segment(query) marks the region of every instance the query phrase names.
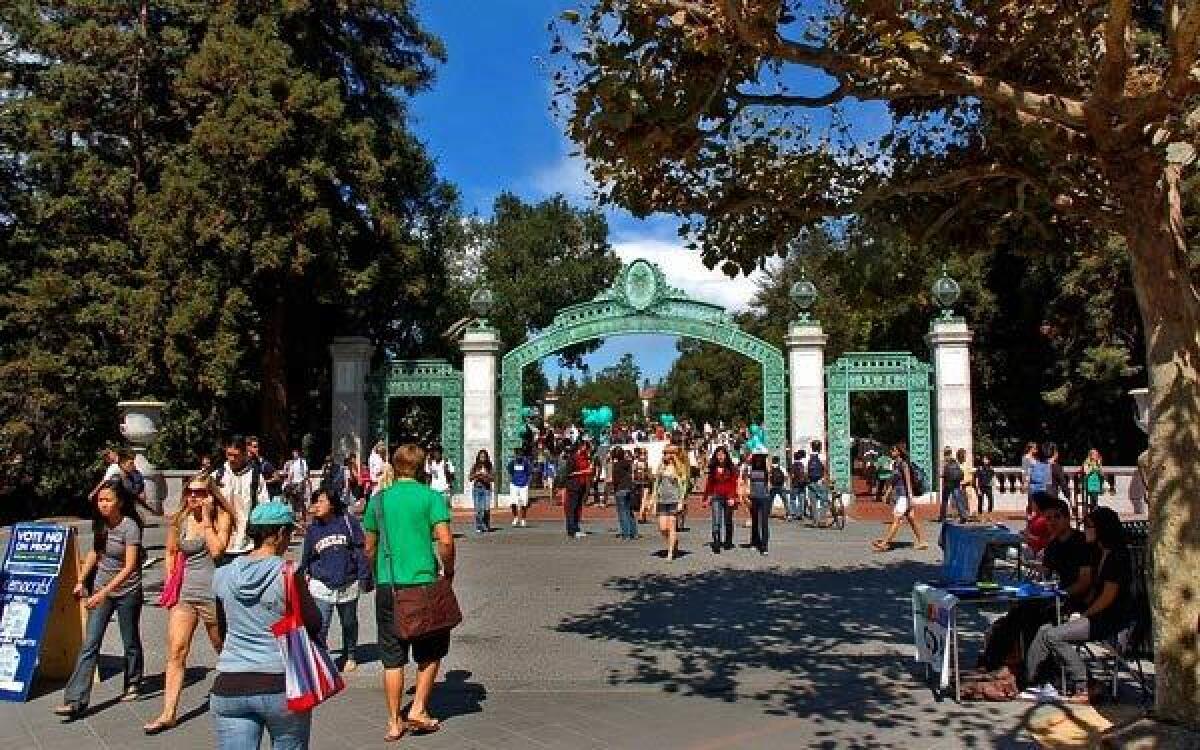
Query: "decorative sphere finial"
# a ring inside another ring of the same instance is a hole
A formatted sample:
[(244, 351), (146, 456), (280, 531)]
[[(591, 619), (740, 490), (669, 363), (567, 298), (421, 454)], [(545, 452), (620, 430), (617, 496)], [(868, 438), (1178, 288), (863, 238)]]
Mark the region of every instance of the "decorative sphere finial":
[(799, 320), (806, 321), (811, 320), (810, 311), (818, 296), (818, 291), (815, 285), (808, 279), (805, 271), (801, 268), (801, 279), (792, 285), (789, 295), (794, 305), (799, 311)]
[(933, 298), (941, 309), (943, 319), (949, 320), (953, 318), (953, 305), (960, 299), (961, 289), (959, 283), (949, 276), (946, 264), (943, 262), (940, 276), (934, 283), (931, 290)]

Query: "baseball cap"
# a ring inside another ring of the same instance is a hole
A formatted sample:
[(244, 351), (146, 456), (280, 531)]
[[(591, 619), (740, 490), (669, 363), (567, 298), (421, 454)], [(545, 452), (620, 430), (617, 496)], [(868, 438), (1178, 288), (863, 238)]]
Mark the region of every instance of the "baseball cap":
[(271, 526), (294, 525), (295, 521), (292, 510), (288, 505), (281, 502), (266, 502), (255, 506), (249, 517), (248, 524), (256, 526)]

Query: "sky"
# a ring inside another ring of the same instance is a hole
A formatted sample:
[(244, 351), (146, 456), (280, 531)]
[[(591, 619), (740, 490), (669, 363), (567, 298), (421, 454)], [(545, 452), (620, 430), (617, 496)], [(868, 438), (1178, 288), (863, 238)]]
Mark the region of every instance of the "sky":
[[(533, 202), (561, 192), (580, 207), (591, 203), (585, 164), (569, 155), (571, 146), (549, 111), (552, 69), (546, 55), (551, 42), (547, 25), (565, 10), (578, 8), (578, 0), (416, 0), (417, 13), (423, 26), (443, 40), (449, 60), (439, 68), (433, 87), (411, 101), (412, 126), (436, 160), (441, 176), (458, 186), (466, 211), (487, 215), (496, 196), (507, 190)], [(699, 299), (736, 311), (747, 306), (759, 282), (759, 274), (733, 279), (704, 267), (697, 252), (686, 250), (677, 235), (678, 221), (664, 215), (641, 221), (622, 211), (605, 209), (610, 228), (610, 241), (623, 263), (642, 257), (659, 264), (666, 271), (669, 282)], [(676, 356), (675, 337), (632, 336), (611, 338), (585, 361), (593, 372), (616, 361), (625, 352), (634, 352), (644, 375), (654, 380), (665, 375)], [(857, 142), (876, 138), (892, 124), (881, 105), (850, 104), (845, 111)], [(829, 79), (809, 69), (791, 69), (780, 76), (802, 94), (828, 91)], [(559, 371), (552, 357), (542, 362), (552, 383)], [(828, 110), (813, 112), (813, 124), (818, 127), (829, 121)]]
[[(488, 215), (495, 196), (508, 189), (527, 200), (539, 200), (561, 192), (577, 205), (591, 204), (584, 163), (569, 156), (570, 144), (549, 112), (550, 74), (545, 58), (550, 38), (545, 26), (564, 10), (578, 5), (567, 0), (489, 0), (485, 2), (419, 0), (416, 7), (423, 25), (445, 43), (449, 60), (439, 68), (434, 86), (411, 102), (414, 131), (426, 144), (437, 163), (440, 175), (458, 187), (466, 211)], [(698, 298), (736, 310), (746, 306), (755, 289), (756, 277), (732, 279), (704, 267), (697, 253), (685, 249), (676, 234), (677, 222), (669, 217), (639, 220), (622, 211), (607, 211), (612, 246), (623, 262), (645, 257), (666, 269), (669, 281)], [(676, 355), (674, 336), (628, 336), (609, 339), (586, 360), (593, 372), (616, 361), (624, 352), (633, 352), (645, 376), (656, 379), (666, 374)], [(552, 358), (544, 362), (552, 383), (558, 370)]]

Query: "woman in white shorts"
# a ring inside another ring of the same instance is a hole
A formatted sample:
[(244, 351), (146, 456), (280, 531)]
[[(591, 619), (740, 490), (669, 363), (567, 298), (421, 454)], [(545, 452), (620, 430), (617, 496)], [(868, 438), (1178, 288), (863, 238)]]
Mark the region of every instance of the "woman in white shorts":
[(919, 521), (914, 517), (912, 504), (913, 500), (911, 489), (914, 484), (905, 444), (899, 443), (892, 447), (890, 454), (893, 461), (893, 482), (895, 502), (893, 506), (893, 519), (883, 538), (873, 541), (872, 546), (878, 553), (890, 550), (902, 523), (906, 521), (912, 530), (916, 544), (916, 549), (923, 550), (928, 548), (921, 531)]

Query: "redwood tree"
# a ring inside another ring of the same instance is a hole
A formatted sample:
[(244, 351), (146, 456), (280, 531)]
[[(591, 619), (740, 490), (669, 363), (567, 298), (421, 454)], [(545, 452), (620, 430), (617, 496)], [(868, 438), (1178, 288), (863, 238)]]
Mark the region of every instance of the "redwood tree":
[[(1037, 221), (1044, 207), (1056, 221), (1077, 222), (1124, 237), (1130, 256), (1135, 290), (1144, 324), (1153, 421), (1145, 462), (1150, 496), (1158, 714), (1196, 728), (1200, 692), (1197, 634), (1200, 606), (1200, 306), (1189, 254), (1181, 185), (1200, 142), (1200, 0), (965, 0), (594, 0), (584, 12), (567, 12), (554, 48), (563, 62), (556, 75), (570, 133), (588, 159), (602, 199), (642, 214), (663, 211), (690, 218), (686, 230), (708, 263), (736, 274), (781, 251), (790, 237), (831, 217), (851, 216), (898, 198), (951, 195), (966, 202), (1001, 191), (1012, 195), (1014, 221)], [(884, 101), (891, 116), (889, 133), (867, 143), (846, 118), (846, 103)], [(952, 206), (937, 224), (952, 220)]]

